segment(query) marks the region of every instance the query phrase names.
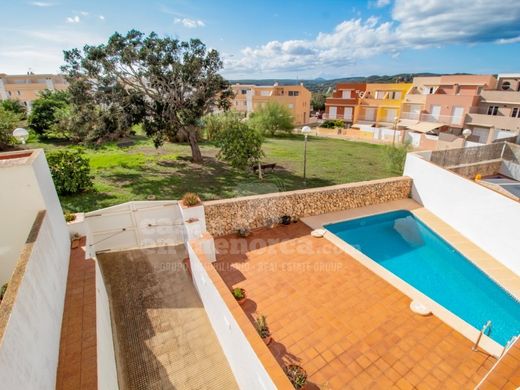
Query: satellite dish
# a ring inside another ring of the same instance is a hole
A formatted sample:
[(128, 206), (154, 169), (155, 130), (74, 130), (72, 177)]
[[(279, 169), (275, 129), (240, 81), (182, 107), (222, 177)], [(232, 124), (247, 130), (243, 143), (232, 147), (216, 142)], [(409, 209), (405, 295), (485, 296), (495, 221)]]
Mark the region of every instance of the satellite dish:
[(29, 136), (29, 132), (26, 129), (22, 128), (17, 128), (13, 131), (12, 135), (19, 141), (24, 145)]

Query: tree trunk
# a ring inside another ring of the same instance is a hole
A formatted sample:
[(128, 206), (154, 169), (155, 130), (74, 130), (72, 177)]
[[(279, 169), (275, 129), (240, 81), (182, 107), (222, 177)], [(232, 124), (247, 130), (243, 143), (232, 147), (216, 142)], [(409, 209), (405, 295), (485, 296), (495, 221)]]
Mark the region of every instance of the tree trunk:
[(262, 168), (261, 161), (258, 161), (258, 167), (259, 179), (261, 180), (263, 179), (262, 172)]
[(198, 143), (196, 131), (192, 131), (188, 130), (187, 134), (189, 143), (191, 148), (192, 156), (192, 161), (196, 163), (202, 163), (203, 161), (202, 155)]

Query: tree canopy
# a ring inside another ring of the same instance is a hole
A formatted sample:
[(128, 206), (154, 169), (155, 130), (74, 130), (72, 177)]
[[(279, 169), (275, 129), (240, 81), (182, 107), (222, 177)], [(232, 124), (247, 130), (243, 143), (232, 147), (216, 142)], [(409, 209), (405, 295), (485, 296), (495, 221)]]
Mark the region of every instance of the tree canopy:
[(215, 116), (214, 120), (220, 120), (221, 126), (215, 136), (216, 143), (220, 150), (217, 156), (226, 161), (232, 166), (236, 168), (244, 169), (248, 168), (252, 165), (259, 162), (263, 155), (262, 146), (264, 138), (260, 132), (241, 119), (239, 115), (230, 115), (222, 114), (218, 116)]
[(19, 123), (21, 119), (21, 115), (11, 111), (7, 110), (0, 106), (0, 151), (6, 149), (10, 146), (14, 144), (15, 140), (12, 134), (13, 131)]
[(83, 104), (83, 110), (93, 105), (105, 107), (107, 111), (111, 110), (118, 114), (116, 127), (121, 128), (140, 119), (147, 134), (153, 139), (156, 146), (160, 145), (166, 140), (174, 141), (180, 137), (188, 140), (191, 147), (192, 157), (195, 162), (201, 162), (202, 158), (197, 138), (203, 116), (216, 108), (225, 110), (229, 108), (229, 98), (232, 94), (229, 83), (218, 73), (223, 64), (217, 51), (208, 49), (200, 40), (195, 39), (185, 42), (169, 37), (159, 37), (155, 32), (148, 35), (136, 30), (131, 30), (125, 35), (116, 33), (111, 36), (106, 44), (95, 46), (85, 46), (83, 50), (75, 49), (65, 52), (66, 65), (62, 68), (71, 86), (72, 101), (77, 106)]
[(34, 102), (33, 100), (31, 112), (28, 119), (28, 124), (37, 134), (44, 135), (56, 122), (55, 114), (57, 110), (68, 105), (69, 101), (69, 94), (65, 91), (58, 91), (44, 90)]
[(276, 132), (281, 131), (289, 133), (294, 129), (294, 118), (291, 111), (285, 106), (277, 102), (272, 101), (267, 103), (252, 114), (251, 119), (251, 125), (261, 132), (262, 134), (275, 135)]

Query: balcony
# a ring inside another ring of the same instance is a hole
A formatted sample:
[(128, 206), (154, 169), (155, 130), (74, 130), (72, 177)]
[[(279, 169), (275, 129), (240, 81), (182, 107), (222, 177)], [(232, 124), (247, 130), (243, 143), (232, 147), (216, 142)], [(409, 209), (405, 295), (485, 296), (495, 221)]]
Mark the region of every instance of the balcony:
[(420, 120), (420, 113), (416, 112), (402, 112), (400, 116), (400, 119), (415, 120)]
[(421, 121), (442, 123), (450, 126), (461, 127), (463, 126), (464, 122), (464, 116), (458, 117), (457, 117), (450, 115), (434, 115), (427, 113), (421, 113), (420, 118)]
[(477, 110), (477, 112), (468, 113), (466, 117), (466, 123), (474, 126), (493, 127), (500, 129), (508, 130), (513, 131), (520, 132), (520, 118), (516, 118), (512, 117), (497, 115), (487, 115), (487, 111), (486, 113), (485, 110)]

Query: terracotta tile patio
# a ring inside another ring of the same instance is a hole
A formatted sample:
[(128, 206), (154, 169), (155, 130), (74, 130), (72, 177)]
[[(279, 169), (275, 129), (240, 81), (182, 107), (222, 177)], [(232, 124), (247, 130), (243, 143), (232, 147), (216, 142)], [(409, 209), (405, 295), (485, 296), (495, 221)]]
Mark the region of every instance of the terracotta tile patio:
[(254, 231), (248, 239), (238, 239), (235, 235), (214, 239), (219, 256), (214, 266), (229, 287), (246, 288), (248, 299), (242, 308), (252, 320), (255, 314), (266, 314), (274, 340), (269, 347), (281, 365), (295, 361), (307, 370), (311, 382), (323, 389), (407, 388), (430, 389), (438, 388), (449, 389), (473, 388), (495, 363), (496, 359), (483, 352), (472, 352), (471, 342), (433, 316), (423, 317), (412, 313), (409, 308), (410, 299), (328, 241), (309, 237), (310, 230), (304, 223)]
[(520, 337), (513, 346), (508, 351), (497, 363), (477, 388), (479, 390), (497, 390), (499, 389), (512, 390), (520, 388)]
[(97, 360), (96, 325), (95, 266), (93, 259), (85, 260), (84, 238), (80, 247), (71, 251), (67, 282), (65, 302), (62, 325), (59, 362), (58, 366), (56, 387), (58, 390), (97, 389)]

